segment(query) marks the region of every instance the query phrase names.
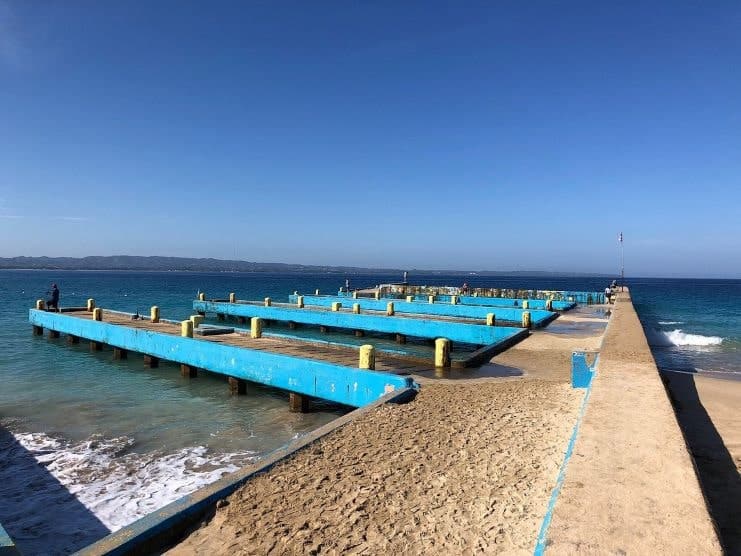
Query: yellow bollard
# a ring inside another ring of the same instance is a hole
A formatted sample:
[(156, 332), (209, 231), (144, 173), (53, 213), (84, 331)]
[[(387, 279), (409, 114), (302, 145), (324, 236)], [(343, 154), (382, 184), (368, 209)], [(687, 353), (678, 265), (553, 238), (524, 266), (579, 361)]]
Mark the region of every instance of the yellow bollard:
[(387, 316), (393, 316), (394, 314), (394, 303), (392, 302), (388, 302), (386, 312)]
[(522, 327), (525, 328), (529, 328), (531, 327), (531, 323), (530, 312), (525, 310), (522, 314)]
[(353, 305), (352, 312), (355, 314), (360, 314), (360, 304), (358, 303), (354, 303)]
[(358, 294), (357, 291), (353, 291), (352, 296), (353, 299), (357, 299), (358, 298)]
[(552, 311), (552, 300), (550, 299), (549, 298), (546, 302), (545, 307), (547, 311)]
[(200, 315), (192, 315), (190, 318), (191, 323), (192, 321), (193, 327), (194, 329), (198, 327), (204, 320), (204, 317)]
[(488, 313), (486, 316), (486, 325), (489, 326), (495, 326), (496, 319), (495, 318), (495, 314), (493, 313)]
[(271, 299), (270, 297), (266, 297), (264, 300), (264, 306), (266, 307), (270, 307), (272, 303)]
[(205, 301), (205, 294), (204, 292), (200, 292), (199, 295), (199, 300), (201, 301)]
[(87, 300), (87, 304), (86, 309), (88, 312), (92, 312), (95, 307), (95, 301), (92, 297)]
[(429, 304), (433, 304), (435, 301), (435, 296), (433, 295), (429, 295), (428, 298), (428, 302)]
[(160, 320), (160, 314), (159, 307), (157, 306), (152, 306), (150, 310), (150, 321), (153, 323), (158, 323)]
[(528, 309), (529, 307), (529, 301), (526, 299), (522, 301), (522, 308), (524, 309)]
[(374, 298), (375, 300), (379, 300), (380, 298), (380, 291), (375, 291), (374, 294)]
[(450, 367), (450, 340), (443, 338), (437, 338), (435, 341), (435, 367)]
[(192, 320), (185, 320), (181, 322), (181, 336), (191, 338), (193, 337), (194, 323)]
[(39, 298), (36, 302), (36, 310), (45, 310), (45, 304), (44, 300), (40, 299)]
[(262, 334), (262, 319), (258, 317), (252, 317), (251, 320), (250, 337), (256, 339), (261, 338)]
[(456, 305), (458, 302), (458, 296), (454, 295), (452, 295), (450, 299), (450, 303), (453, 305)]
[(318, 296), (320, 295), (320, 290), (318, 289), (315, 290), (315, 295)]
[(331, 306), (331, 310), (334, 312), (338, 312), (342, 306), (343, 305), (339, 302), (332, 302)]
[(408, 303), (412, 303), (414, 300), (414, 296), (409, 295), (407, 296), (406, 297), (406, 302)]
[(236, 294), (233, 292), (232, 291), (229, 295), (229, 302), (231, 303), (235, 303), (236, 301)]
[(375, 370), (375, 350), (374, 346), (370, 345), (364, 345), (360, 347), (359, 356), (359, 368), (371, 370)]
[(297, 307), (300, 308), (304, 308), (304, 296), (302, 295), (298, 296), (297, 297)]
[(93, 320), (98, 321), (102, 321), (102, 309), (100, 308), (94, 308), (93, 311)]

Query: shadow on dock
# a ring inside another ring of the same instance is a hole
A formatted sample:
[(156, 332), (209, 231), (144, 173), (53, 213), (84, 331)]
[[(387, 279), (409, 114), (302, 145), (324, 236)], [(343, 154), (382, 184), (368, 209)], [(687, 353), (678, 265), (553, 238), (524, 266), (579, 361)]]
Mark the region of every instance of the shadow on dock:
[(662, 373), (662, 378), (666, 386), (688, 446), (695, 462), (701, 485), (711, 515), (716, 524), (725, 553), (731, 555), (741, 555), (741, 522), (738, 518), (741, 514), (741, 478), (734, 461), (700, 399), (695, 382), (695, 377), (690, 374), (670, 373)]
[(8, 431), (0, 425), (0, 522), (23, 554), (68, 554), (84, 547), (108, 534), (110, 530), (71, 493)]

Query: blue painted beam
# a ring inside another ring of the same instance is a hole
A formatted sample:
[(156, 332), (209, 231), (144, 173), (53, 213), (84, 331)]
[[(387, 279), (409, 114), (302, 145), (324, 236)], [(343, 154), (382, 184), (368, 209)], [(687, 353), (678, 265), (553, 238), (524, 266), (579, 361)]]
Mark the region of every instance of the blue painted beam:
[(348, 367), (328, 363), (222, 344), (200, 339), (188, 338), (141, 329), (31, 309), (29, 313), (29, 320), (33, 325), (103, 343), (116, 347), (203, 369), (209, 371), (355, 407), (361, 407), (392, 391), (415, 386), (411, 378)]
[(429, 339), (446, 338), (452, 341), (476, 345), (489, 345), (510, 337), (518, 329), (473, 324), (406, 318), (351, 313), (346, 309), (336, 312), (284, 306), (274, 306), (266, 307), (262, 304), (245, 302), (235, 303), (212, 301), (196, 301), (192, 302), (194, 311), (246, 317), (258, 317), (271, 320), (337, 328), (396, 334)]
[[(407, 314), (433, 315), (471, 319), (480, 319), (484, 322), (488, 313), (493, 313), (498, 321), (512, 322), (521, 325), (523, 309), (507, 308), (444, 303), (431, 303), (421, 301), (409, 302), (399, 299), (385, 299), (377, 300), (369, 298), (350, 298), (338, 296), (325, 296), (303, 295), (305, 305), (325, 307), (330, 307), (333, 302), (341, 302), (347, 307), (357, 302), (363, 310), (385, 311), (388, 302), (393, 300), (395, 312)], [(531, 322), (536, 327), (544, 325), (556, 316), (554, 312), (536, 309), (532, 310), (528, 309), (531, 315)], [(292, 293), (289, 297), (289, 302), (295, 303), (298, 296)]]
[(599, 356), (597, 354), (591, 366), (587, 361), (587, 353), (596, 353), (594, 352), (576, 351), (572, 353), (572, 388), (587, 388), (590, 386), (598, 361)]

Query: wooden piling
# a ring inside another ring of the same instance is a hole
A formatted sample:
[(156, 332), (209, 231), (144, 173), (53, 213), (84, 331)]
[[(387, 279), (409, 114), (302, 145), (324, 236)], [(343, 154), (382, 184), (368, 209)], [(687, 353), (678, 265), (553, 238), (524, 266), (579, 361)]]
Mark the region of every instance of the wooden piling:
[(289, 394), (289, 411), (296, 413), (304, 413), (308, 411), (309, 407), (309, 399), (307, 396), (291, 392)]
[(297, 327), (297, 323), (293, 321), (288, 321), (288, 328), (292, 330), (295, 330)]
[(355, 336), (358, 337), (364, 337), (365, 333), (363, 330), (355, 330)]
[(324, 325), (320, 326), (320, 332), (324, 333), (328, 333), (329, 329), (327, 326), (322, 326)]
[(406, 335), (398, 333), (395, 335), (395, 339), (397, 343), (402, 344), (406, 344), (407, 340), (407, 339)]
[(43, 327), (39, 326), (33, 325), (33, 335), (40, 336), (44, 335), (43, 334)]
[(245, 380), (230, 376), (228, 378), (229, 390), (231, 395), (245, 395), (247, 390), (247, 384)]
[(127, 350), (121, 348), (115, 347), (113, 347), (113, 359), (116, 360), (122, 360), (127, 359), (128, 354)]
[(193, 378), (197, 377), (198, 371), (197, 367), (185, 364), (180, 364), (181, 372), (181, 376), (189, 378)]
[(58, 338), (60, 337), (60, 333), (59, 332), (55, 330), (49, 329), (48, 332), (48, 337), (51, 338)]
[(359, 354), (359, 368), (362, 369), (375, 370), (375, 349), (373, 345), (367, 344), (360, 347)]
[(79, 344), (80, 339), (78, 336), (69, 334), (67, 336), (67, 343), (70, 344)]
[(158, 368), (159, 366), (159, 358), (155, 357), (156, 356), (146, 355), (146, 353), (143, 357), (145, 367), (152, 368)]
[(435, 367), (450, 367), (451, 362), (450, 355), (451, 341), (445, 338), (439, 338), (435, 340)]
[(262, 337), (263, 320), (259, 317), (251, 317), (250, 335), (252, 339), (257, 339)]
[(101, 351), (104, 345), (100, 342), (96, 342), (98, 341), (91, 340), (89, 343), (89, 348), (91, 352), (97, 351)]

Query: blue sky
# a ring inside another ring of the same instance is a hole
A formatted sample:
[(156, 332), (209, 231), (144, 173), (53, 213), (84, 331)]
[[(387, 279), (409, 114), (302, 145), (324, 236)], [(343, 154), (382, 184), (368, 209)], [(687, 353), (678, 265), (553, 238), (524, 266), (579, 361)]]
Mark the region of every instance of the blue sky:
[(619, 269), (618, 231), (624, 233), (626, 275), (741, 277), (741, 3), (737, 2), (207, 2), (0, 1), (0, 256), (32, 255), (69, 256), (121, 254), (237, 258), (242, 260), (415, 268), (614, 272)]

